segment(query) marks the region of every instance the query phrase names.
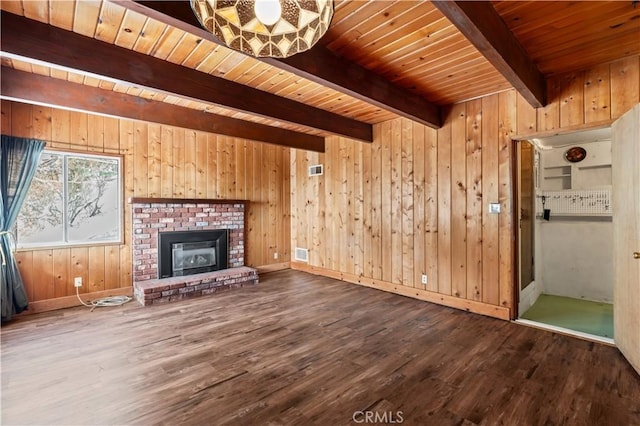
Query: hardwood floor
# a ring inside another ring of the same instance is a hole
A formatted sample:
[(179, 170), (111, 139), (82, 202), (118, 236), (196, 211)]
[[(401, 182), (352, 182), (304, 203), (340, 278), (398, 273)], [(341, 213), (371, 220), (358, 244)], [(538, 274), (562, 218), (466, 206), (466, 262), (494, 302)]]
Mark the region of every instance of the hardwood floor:
[(473, 314), (304, 273), (291, 270), (264, 274), (259, 285), (220, 293), (210, 297), (145, 308), (133, 303), (117, 308), (76, 308), (23, 317), (2, 327), (2, 425), (30, 424), (235, 425), (327, 425), (366, 424), (366, 420), (411, 425), (503, 424), (508, 425), (640, 425), (640, 379), (615, 348)]

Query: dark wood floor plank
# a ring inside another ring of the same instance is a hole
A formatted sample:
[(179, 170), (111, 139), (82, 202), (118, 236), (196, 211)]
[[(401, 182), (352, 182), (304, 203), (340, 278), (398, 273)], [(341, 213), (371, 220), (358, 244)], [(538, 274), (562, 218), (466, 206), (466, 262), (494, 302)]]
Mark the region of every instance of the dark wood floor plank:
[(2, 424), (111, 424), (144, 425), (165, 424), (302, 425), (355, 424), (354, 413), (368, 411), (377, 413), (408, 425), (538, 425), (640, 424), (640, 379), (615, 348), (448, 308), (296, 271), (283, 271), (262, 275), (260, 285), (219, 293), (211, 297), (143, 308), (131, 303), (119, 308), (101, 308), (91, 312), (83, 307), (22, 317), (2, 327)]

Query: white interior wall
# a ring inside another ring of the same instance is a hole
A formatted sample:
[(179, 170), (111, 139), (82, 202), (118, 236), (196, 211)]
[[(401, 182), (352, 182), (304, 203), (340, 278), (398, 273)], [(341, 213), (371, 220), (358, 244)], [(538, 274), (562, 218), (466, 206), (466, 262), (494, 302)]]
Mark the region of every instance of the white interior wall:
[[(536, 287), (531, 297), (536, 297), (541, 292), (548, 294), (612, 303), (613, 295), (613, 231), (611, 218), (573, 218), (569, 217), (559, 218), (552, 215), (551, 221), (536, 218), (535, 235), (535, 265)], [(598, 141), (575, 144), (587, 148), (587, 158), (581, 162), (572, 164), (564, 160), (564, 153), (568, 147), (564, 146), (542, 151), (538, 173), (540, 177), (540, 190), (558, 188), (544, 187), (556, 183), (551, 179), (544, 180), (545, 167), (569, 166), (572, 168), (571, 189), (585, 189), (605, 187), (611, 183), (610, 170), (606, 166), (611, 164), (611, 141)]]
[(611, 303), (613, 299), (613, 258), (612, 223), (608, 221), (565, 221), (551, 219), (552, 221), (538, 221), (540, 232), (540, 246), (541, 280), (544, 284), (543, 293)]

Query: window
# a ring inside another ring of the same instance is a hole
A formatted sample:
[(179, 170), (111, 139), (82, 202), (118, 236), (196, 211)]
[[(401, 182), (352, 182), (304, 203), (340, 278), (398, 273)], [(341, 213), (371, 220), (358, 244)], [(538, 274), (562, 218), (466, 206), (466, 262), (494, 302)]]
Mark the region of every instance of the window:
[(18, 248), (27, 248), (104, 243), (116, 243), (121, 241), (121, 221), (122, 216), (121, 195), (121, 162), (119, 157), (57, 152), (45, 150), (42, 154), (37, 171), (17, 220), (16, 231)]

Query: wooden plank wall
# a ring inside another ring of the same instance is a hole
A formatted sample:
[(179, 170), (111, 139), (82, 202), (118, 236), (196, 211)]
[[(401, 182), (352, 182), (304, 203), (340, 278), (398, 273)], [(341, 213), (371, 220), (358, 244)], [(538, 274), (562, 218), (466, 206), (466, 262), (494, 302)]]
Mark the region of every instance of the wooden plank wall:
[(30, 301), (39, 310), (65, 305), (64, 300), (57, 304), (56, 299), (74, 297), (73, 277), (82, 276), (85, 284), (81, 289), (82, 293), (104, 294), (131, 287), (131, 211), (126, 199), (131, 197), (250, 199), (247, 215), (246, 265), (267, 269), (287, 267), (290, 255), (289, 149), (283, 147), (161, 125), (106, 117), (2, 100), (2, 133), (45, 140), (48, 147), (65, 150), (115, 154), (122, 155), (124, 172), (124, 244), (23, 251), (16, 253)]
[[(552, 133), (606, 125), (640, 101), (640, 58), (636, 56), (580, 72), (549, 79), (549, 106), (535, 110), (512, 90), (448, 108), (444, 126), (437, 131), (400, 118), (375, 125), (375, 143), (364, 144), (337, 137), (328, 139), (326, 154), (310, 153), (176, 128), (2, 101), (2, 133), (48, 140), (53, 147), (124, 155), (124, 197), (242, 198), (251, 200), (248, 217), (247, 264), (260, 267), (283, 267), (290, 259), (290, 247), (310, 248), (310, 263), (293, 263), (294, 267), (430, 301), (507, 319), (512, 305), (514, 263), (511, 200), (512, 138)], [(57, 308), (56, 300), (73, 298), (72, 277), (85, 277), (84, 293), (116, 292), (131, 285), (130, 237), (126, 234), (124, 245), (26, 251), (17, 253), (30, 301)], [(487, 214), (487, 202), (500, 200), (504, 213), (497, 216)], [(324, 176), (308, 178), (308, 165), (325, 164)], [(428, 284), (421, 285), (421, 274), (428, 274)], [(125, 203), (125, 219), (131, 215)]]
[[(569, 131), (607, 125), (640, 101), (640, 58), (636, 56), (581, 72), (555, 77), (549, 81), (549, 106), (535, 110), (513, 90), (454, 105), (446, 110), (443, 128), (435, 130), (405, 119), (397, 119), (374, 125), (374, 143), (365, 144), (337, 137), (328, 139), (326, 154), (293, 151), (291, 158), (292, 186), (292, 247), (309, 248), (309, 263), (292, 262), (292, 267), (417, 298), (507, 319), (512, 315), (515, 267), (512, 172), (514, 153), (512, 138)], [(307, 166), (324, 163), (324, 176), (307, 177)], [(488, 214), (489, 202), (501, 202), (502, 215)], [(422, 284), (422, 274), (427, 274), (427, 284)]]

